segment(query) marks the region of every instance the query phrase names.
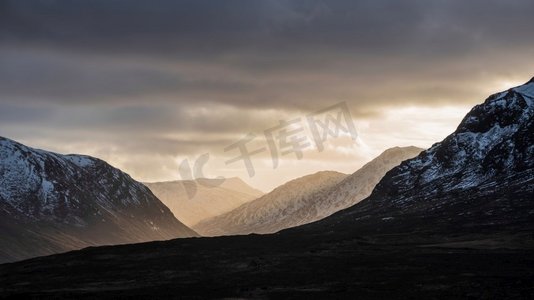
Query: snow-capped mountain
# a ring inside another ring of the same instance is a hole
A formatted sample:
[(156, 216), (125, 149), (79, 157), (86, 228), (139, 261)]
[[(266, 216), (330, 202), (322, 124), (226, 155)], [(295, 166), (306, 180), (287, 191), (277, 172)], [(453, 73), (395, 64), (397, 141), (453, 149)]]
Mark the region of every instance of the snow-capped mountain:
[[(190, 227), (203, 220), (223, 214), (263, 195), (261, 191), (254, 189), (239, 178), (235, 177), (233, 178), (227, 178), (220, 182), (216, 179), (201, 179), (165, 182), (149, 183), (144, 184), (168, 207), (169, 207), (176, 217), (185, 224)], [(195, 191), (190, 196), (186, 191)]]
[(221, 235), (259, 233), (272, 233), (284, 229), (297, 226), (316, 221), (355, 204), (370, 195), (372, 190), (386, 172), (399, 164), (404, 160), (414, 157), (423, 150), (415, 147), (396, 147), (387, 150), (357, 171), (349, 176), (333, 172), (321, 172), (294, 180), (276, 189), (263, 197), (246, 204), (226, 214), (201, 222), (192, 228), (203, 235)]
[(177, 220), (168, 208), (155, 197), (146, 186), (134, 181), (131, 177), (101, 160), (87, 156), (77, 155), (61, 155), (28, 147), (0, 136), (0, 234), (2, 238), (0, 242), (0, 261), (9, 261), (97, 245), (131, 243), (193, 236), (197, 234)]
[(324, 218), (336, 212), (352, 206), (369, 196), (377, 184), (389, 170), (397, 166), (402, 162), (418, 155), (423, 149), (411, 146), (409, 147), (396, 147), (388, 149), (371, 161), (323, 194), (316, 195), (316, 199), (310, 208), (304, 208), (307, 210), (313, 209), (316, 214), (313, 218), (308, 217), (305, 223), (316, 221)]
[(522, 230), (534, 227), (534, 78), (526, 84), (492, 95), (482, 104), (475, 106), (463, 119), (456, 131), (415, 158), (404, 162), (399, 166), (388, 172), (376, 187), (371, 196), (359, 204), (311, 226), (333, 226), (341, 228), (352, 224), (360, 229), (379, 230), (418, 230), (432, 226), (433, 230), (440, 228), (454, 229), (458, 231), (483, 226), (493, 226), (503, 230), (511, 227)]
[[(335, 185), (347, 176), (341, 173), (328, 171), (324, 171), (309, 175), (290, 181), (275, 189), (269, 193), (257, 199), (247, 203), (227, 213), (208, 219), (193, 226), (193, 229), (203, 236), (209, 236), (230, 235), (254, 233), (268, 233), (273, 232), (299, 224), (299, 221), (294, 214), (311, 200), (316, 193), (326, 190)], [(291, 220), (294, 215), (295, 219)]]

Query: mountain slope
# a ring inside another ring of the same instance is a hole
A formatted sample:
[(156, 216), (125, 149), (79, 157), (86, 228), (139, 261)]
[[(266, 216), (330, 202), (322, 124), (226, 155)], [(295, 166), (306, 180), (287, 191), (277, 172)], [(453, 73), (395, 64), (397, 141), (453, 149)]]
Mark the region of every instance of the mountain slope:
[(227, 235), (257, 233), (269, 233), (300, 224), (302, 218), (297, 218), (297, 214), (302, 207), (307, 205), (310, 200), (317, 193), (326, 190), (340, 182), (347, 175), (336, 172), (325, 171), (320, 172), (293, 180), (275, 189), (271, 192), (255, 200), (245, 204), (229, 212), (202, 222), (192, 227), (203, 236)]
[(490, 96), (484, 103), (476, 106), (465, 116), (456, 131), (415, 158), (404, 162), (386, 174), (377, 186), (370, 197), (358, 205), (337, 214), (325, 220), (301, 229), (314, 231), (325, 226), (341, 230), (345, 227), (366, 231), (410, 231), (441, 230), (451, 232), (490, 228), (497, 230), (527, 231), (534, 227), (534, 78), (524, 85)]
[(135, 181), (126, 174), (102, 161), (91, 157), (78, 155), (62, 155), (30, 148), (0, 136), (0, 234), (3, 238), (0, 242), (0, 261), (9, 261), (70, 250), (89, 246), (162, 240), (180, 237), (196, 236), (196, 233), (178, 221), (166, 206), (161, 203), (146, 187)]
[[(189, 227), (193, 226), (203, 220), (223, 214), (263, 195), (261, 191), (255, 189), (248, 185), (239, 178), (227, 178), (220, 185), (212, 179), (201, 179), (185, 181), (180, 181), (149, 183), (144, 184), (168, 207), (169, 207), (176, 217)], [(191, 190), (196, 189), (196, 193), (190, 198), (187, 193), (188, 188)]]
[[(369, 196), (377, 184), (388, 171), (397, 166), (403, 161), (417, 156), (424, 149), (413, 147), (396, 147), (388, 149), (371, 161), (336, 185), (331, 188), (325, 193), (315, 195), (313, 203), (309, 203), (316, 215), (312, 217), (308, 217), (305, 223), (308, 223), (322, 219), (338, 211), (354, 205)], [(305, 207), (305, 211), (311, 208)]]
[[(386, 172), (403, 161), (417, 155), (422, 149), (414, 147), (395, 147), (387, 150), (357, 171), (344, 179), (340, 174), (322, 172), (314, 175), (304, 177), (267, 195), (252, 202), (242, 206), (226, 214), (201, 222), (192, 228), (201, 234), (209, 236), (214, 235), (246, 234), (251, 233), (272, 233), (280, 230), (305, 224), (316, 221), (355, 204), (370, 195), (372, 190)], [(290, 191), (306, 189), (305, 193), (290, 194)], [(335, 175), (330, 177), (325, 175)]]

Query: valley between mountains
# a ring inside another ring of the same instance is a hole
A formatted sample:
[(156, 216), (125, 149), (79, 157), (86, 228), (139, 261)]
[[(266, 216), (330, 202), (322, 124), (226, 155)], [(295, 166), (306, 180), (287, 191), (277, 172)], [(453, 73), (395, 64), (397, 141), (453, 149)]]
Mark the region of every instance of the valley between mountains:
[(213, 209), (202, 209), (211, 202), (202, 200), (195, 204), (194, 213), (186, 214), (187, 200), (180, 191), (187, 182), (148, 184), (148, 188), (122, 172), (95, 158), (73, 155), (62, 155), (30, 148), (6, 138), (0, 139), (0, 224), (2, 239), (0, 251), (4, 263), (92, 246), (81, 250), (41, 257), (0, 265), (0, 295), (7, 298), (20, 296), (109, 298), (124, 296), (203, 298), (279, 298), (350, 297), (363, 299), (420, 298), (443, 299), (530, 299), (534, 293), (534, 79), (525, 84), (493, 95), (471, 110), (450, 135), (427, 150), (411, 147), (390, 149), (351, 175), (325, 171), (293, 180), (264, 195), (237, 179), (212, 191), (201, 191), (202, 199), (210, 199), (209, 192), (216, 192)]

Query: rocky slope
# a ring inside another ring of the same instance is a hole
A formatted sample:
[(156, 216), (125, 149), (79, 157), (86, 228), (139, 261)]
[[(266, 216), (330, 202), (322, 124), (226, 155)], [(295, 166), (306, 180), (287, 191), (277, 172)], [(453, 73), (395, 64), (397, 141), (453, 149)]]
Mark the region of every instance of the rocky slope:
[(423, 149), (411, 146), (412, 147), (396, 147), (388, 149), (371, 161), (336, 185), (331, 188), (326, 192), (315, 195), (313, 203), (302, 209), (314, 211), (315, 215), (306, 217), (306, 223), (308, 223), (322, 219), (336, 212), (352, 206), (369, 196), (377, 184), (389, 170), (397, 166), (402, 162), (418, 155)]
[(327, 190), (338, 183), (347, 176), (341, 173), (335, 172), (326, 171), (320, 172), (293, 180), (275, 189), (271, 192), (255, 200), (245, 204), (229, 212), (202, 222), (192, 227), (203, 236), (229, 235), (255, 233), (268, 233), (275, 232), (282, 229), (302, 224), (304, 218), (297, 218), (297, 213), (310, 202), (317, 193)]
[[(175, 216), (186, 225), (190, 227), (203, 220), (223, 214), (263, 195), (261, 191), (255, 189), (248, 185), (239, 178), (227, 178), (221, 184), (211, 179), (202, 179), (183, 181), (160, 182), (154, 183), (144, 183), (167, 207), (169, 207)], [(190, 197), (187, 192), (187, 189), (196, 192)]]
[(490, 96), (485, 102), (474, 107), (461, 122), (456, 131), (415, 158), (404, 162), (389, 172), (379, 183), (370, 197), (358, 205), (304, 229), (313, 231), (325, 226), (344, 230), (343, 227), (371, 231), (408, 231), (441, 230), (450, 232), (472, 230), (497, 230), (527, 231), (534, 227), (534, 78), (524, 85)]
[(155, 197), (147, 187), (135, 181), (128, 175), (102, 161), (92, 157), (77, 155), (61, 155), (28, 147), (8, 139), (0, 137), (0, 237), (0, 261), (9, 261), (70, 250), (90, 246), (141, 242), (193, 236), (197, 234), (177, 220), (168, 208)]
[(280, 230), (305, 224), (319, 220), (357, 203), (370, 195), (373, 189), (385, 173), (405, 160), (414, 157), (423, 150), (415, 147), (397, 147), (389, 149), (354, 173), (344, 178), (341, 174), (330, 172), (322, 172), (295, 180), (277, 189), (265, 196), (225, 214), (203, 221), (192, 228), (204, 236), (258, 233), (272, 233)]

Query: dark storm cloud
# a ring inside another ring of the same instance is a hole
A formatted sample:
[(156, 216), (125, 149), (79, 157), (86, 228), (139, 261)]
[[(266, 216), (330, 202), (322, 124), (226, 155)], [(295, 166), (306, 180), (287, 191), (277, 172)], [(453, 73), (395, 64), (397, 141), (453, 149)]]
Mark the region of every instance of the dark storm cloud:
[(418, 52), (435, 51), (446, 53), (452, 49), (467, 49), (477, 44), (499, 44), (503, 42), (529, 43), (524, 34), (532, 28), (531, 13), (534, 8), (532, 1), (526, 0), (499, 1), (495, 0), (473, 1), (385, 1), (381, 0), (365, 1), (248, 1), (244, 0), (208, 1), (197, 0), (189, 1), (75, 1), (4, 1), (0, 21), (1, 35), (4, 40), (26, 43), (39, 43), (44, 46), (73, 48), (84, 51), (151, 53), (166, 54), (173, 57), (214, 55), (220, 57), (226, 54), (259, 53), (281, 52), (292, 49), (312, 52), (332, 49), (373, 53), (396, 51), (415, 51), (414, 44), (421, 47)]
[[(212, 101), (251, 107), (282, 107), (310, 109), (327, 97), (339, 98), (354, 94), (362, 101), (375, 101), (373, 92), (361, 88), (355, 91), (351, 86), (378, 76), (402, 86), (397, 78), (418, 79), (413, 73), (443, 67), (445, 78), (455, 71), (460, 78), (466, 70), (448, 70), (450, 66), (470, 64), (473, 60), (487, 60), (497, 49), (532, 49), (532, 37), (534, 2), (528, 0), (502, 1), (376, 1), (248, 1), (244, 0), (208, 1), (79, 1), (2, 1), (0, 12), (0, 36), (2, 49), (7, 49), (0, 60), (0, 85), (2, 99), (47, 99), (59, 103), (131, 101), (143, 96), (174, 96), (170, 101), (182, 103), (202, 101)], [(189, 70), (170, 70), (157, 67), (136, 67), (114, 64), (118, 59), (134, 61), (148, 59), (170, 65), (186, 62), (196, 64), (198, 69), (209, 67), (203, 74), (191, 78)], [(211, 76), (211, 68), (217, 68), (221, 72), (233, 70), (239, 75)], [(57, 57), (66, 54), (75, 55), (70, 60)], [(19, 52), (31, 48), (34, 52)], [(305, 78), (315, 72), (315, 77)]]
[[(534, 0), (435, 0), (415, 0), (265, 1), (236, 0), (214, 1), (69, 0), (15, 1), (0, 1), (0, 122), (5, 126), (31, 120), (52, 128), (108, 130), (118, 134), (133, 130), (147, 134), (172, 131), (220, 133), (264, 128), (276, 120), (279, 111), (302, 113), (317, 110), (340, 101), (347, 101), (355, 117), (375, 116), (384, 108), (412, 104), (434, 106), (480, 102), (487, 91), (480, 89), (484, 81), (513, 74), (522, 76), (530, 72), (528, 63), (534, 55), (533, 19)], [(199, 115), (198, 108), (211, 108)], [(261, 110), (274, 110), (262, 115)]]
[(78, 57), (67, 59), (53, 55), (48, 55), (41, 53), (4, 51), (0, 51), (0, 77), (4, 80), (0, 80), (0, 89), (2, 96), (7, 97), (31, 99), (40, 99), (45, 98), (58, 103), (75, 103), (89, 100), (93, 103), (98, 102), (107, 102), (112, 98), (119, 96), (128, 97), (128, 101), (133, 101), (132, 97), (139, 97), (161, 93), (174, 93), (179, 92), (186, 95), (192, 92), (232, 92), (238, 90), (242, 91), (247, 89), (246, 84), (231, 81), (231, 80), (219, 81), (207, 78), (192, 78), (183, 73), (155, 68), (126, 65), (117, 65), (112, 62), (100, 61), (92, 57)]
[(44, 121), (54, 116), (54, 110), (50, 108), (46, 107), (34, 107), (20, 106), (9, 104), (3, 104), (0, 110), (0, 124), (13, 123), (36, 123)]

